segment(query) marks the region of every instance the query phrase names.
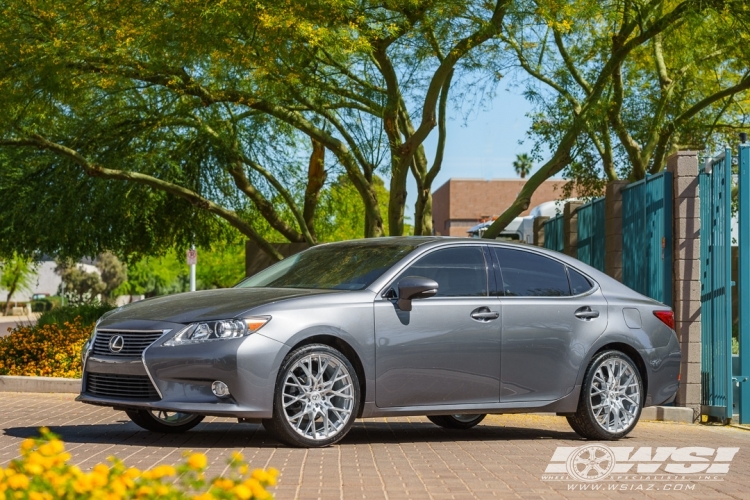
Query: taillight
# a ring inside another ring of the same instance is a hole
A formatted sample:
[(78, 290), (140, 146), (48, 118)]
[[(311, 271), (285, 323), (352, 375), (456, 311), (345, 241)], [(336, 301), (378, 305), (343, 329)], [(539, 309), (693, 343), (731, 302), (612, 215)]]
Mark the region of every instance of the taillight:
[(674, 312), (670, 310), (658, 310), (653, 312), (654, 316), (655, 316), (671, 329), (674, 330), (675, 326), (674, 316)]

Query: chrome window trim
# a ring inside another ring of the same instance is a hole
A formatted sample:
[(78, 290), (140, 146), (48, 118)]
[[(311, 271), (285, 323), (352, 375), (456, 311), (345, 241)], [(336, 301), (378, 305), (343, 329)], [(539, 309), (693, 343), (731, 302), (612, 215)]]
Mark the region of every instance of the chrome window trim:
[[(487, 245), (490, 249), (495, 248), (500, 248), (518, 251), (532, 253), (547, 258), (563, 265), (566, 269), (566, 277), (568, 273), (566, 268), (572, 268), (592, 282), (593, 284), (592, 288), (578, 295), (558, 296), (518, 296), (498, 295), (497, 298), (502, 299), (541, 299), (560, 300), (575, 299), (588, 296), (601, 289), (598, 282), (588, 274), (576, 267), (572, 266), (566, 262), (544, 252), (540, 251), (536, 251), (533, 247), (529, 249), (525, 248), (518, 248), (518, 244), (514, 246), (490, 243)], [(501, 267), (502, 272), (502, 264), (499, 263)]]

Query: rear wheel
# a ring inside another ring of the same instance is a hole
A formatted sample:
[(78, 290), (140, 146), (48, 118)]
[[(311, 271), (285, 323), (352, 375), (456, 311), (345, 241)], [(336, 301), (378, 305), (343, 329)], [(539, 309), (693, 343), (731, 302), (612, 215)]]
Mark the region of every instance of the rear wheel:
[(568, 422), (576, 433), (585, 438), (599, 440), (616, 440), (625, 436), (635, 427), (641, 414), (643, 386), (640, 373), (634, 362), (626, 355), (618, 351), (605, 351), (594, 358), (590, 364), (585, 377), (576, 413), (567, 417)]
[(360, 385), (355, 371), (349, 360), (339, 351), (329, 346), (320, 344), (311, 344), (291, 352), (282, 365), (275, 390), (273, 418), (263, 420), (263, 425), (276, 439), (290, 446), (305, 447), (322, 447), (329, 446), (343, 439), (353, 424), (360, 402)]
[(452, 429), (469, 429), (479, 424), (486, 416), (486, 414), (455, 414), (453, 415), (444, 415), (428, 416), (427, 418), (435, 424), (442, 427)]
[(142, 428), (153, 432), (166, 433), (181, 433), (190, 430), (200, 423), (204, 418), (203, 416), (185, 413), (157, 410), (129, 410), (125, 412), (132, 421)]

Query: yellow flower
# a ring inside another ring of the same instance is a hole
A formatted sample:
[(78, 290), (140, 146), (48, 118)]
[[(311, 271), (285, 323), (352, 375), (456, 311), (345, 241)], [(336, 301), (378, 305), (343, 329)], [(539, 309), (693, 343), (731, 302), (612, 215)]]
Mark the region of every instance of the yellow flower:
[(7, 479), (7, 483), (10, 488), (15, 490), (24, 489), (28, 488), (29, 480), (27, 476), (23, 474), (14, 474)]
[(231, 490), (240, 500), (249, 500), (252, 496), (252, 491), (247, 486), (243, 485), (238, 485)]
[(214, 480), (213, 485), (217, 487), (226, 491), (229, 491), (234, 485), (234, 481), (224, 478), (216, 478), (218, 479)]
[(187, 461), (188, 466), (194, 469), (204, 469), (207, 465), (207, 458), (204, 454), (200, 453), (194, 453), (190, 455)]
[(153, 478), (157, 479), (161, 479), (163, 477), (176, 475), (176, 470), (173, 466), (167, 465), (160, 465), (151, 470), (151, 474)]
[(211, 493), (207, 492), (193, 497), (193, 500), (212, 500), (215, 498), (214, 497)]
[(131, 467), (132, 468), (128, 468), (124, 473), (124, 476), (131, 479), (135, 479), (141, 475), (141, 471), (137, 468)]
[(244, 456), (239, 452), (233, 452), (231, 456), (234, 461), (242, 461), (244, 460)]
[(137, 491), (137, 493), (136, 493), (138, 497), (147, 496), (151, 495), (153, 493), (153, 489), (151, 487), (147, 486), (141, 486)]
[(35, 441), (31, 439), (25, 439), (21, 444), (21, 448), (22, 452), (24, 451), (28, 451), (32, 449), (36, 446)]

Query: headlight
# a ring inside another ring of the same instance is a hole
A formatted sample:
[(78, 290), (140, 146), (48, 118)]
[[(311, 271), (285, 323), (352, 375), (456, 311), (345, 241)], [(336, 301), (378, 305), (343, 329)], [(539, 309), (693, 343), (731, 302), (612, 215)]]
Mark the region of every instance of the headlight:
[(195, 323), (188, 325), (177, 333), (174, 337), (163, 344), (165, 346), (172, 346), (190, 344), (217, 340), (238, 338), (246, 336), (257, 331), (265, 325), (271, 318), (267, 316), (242, 319), (235, 319)]

